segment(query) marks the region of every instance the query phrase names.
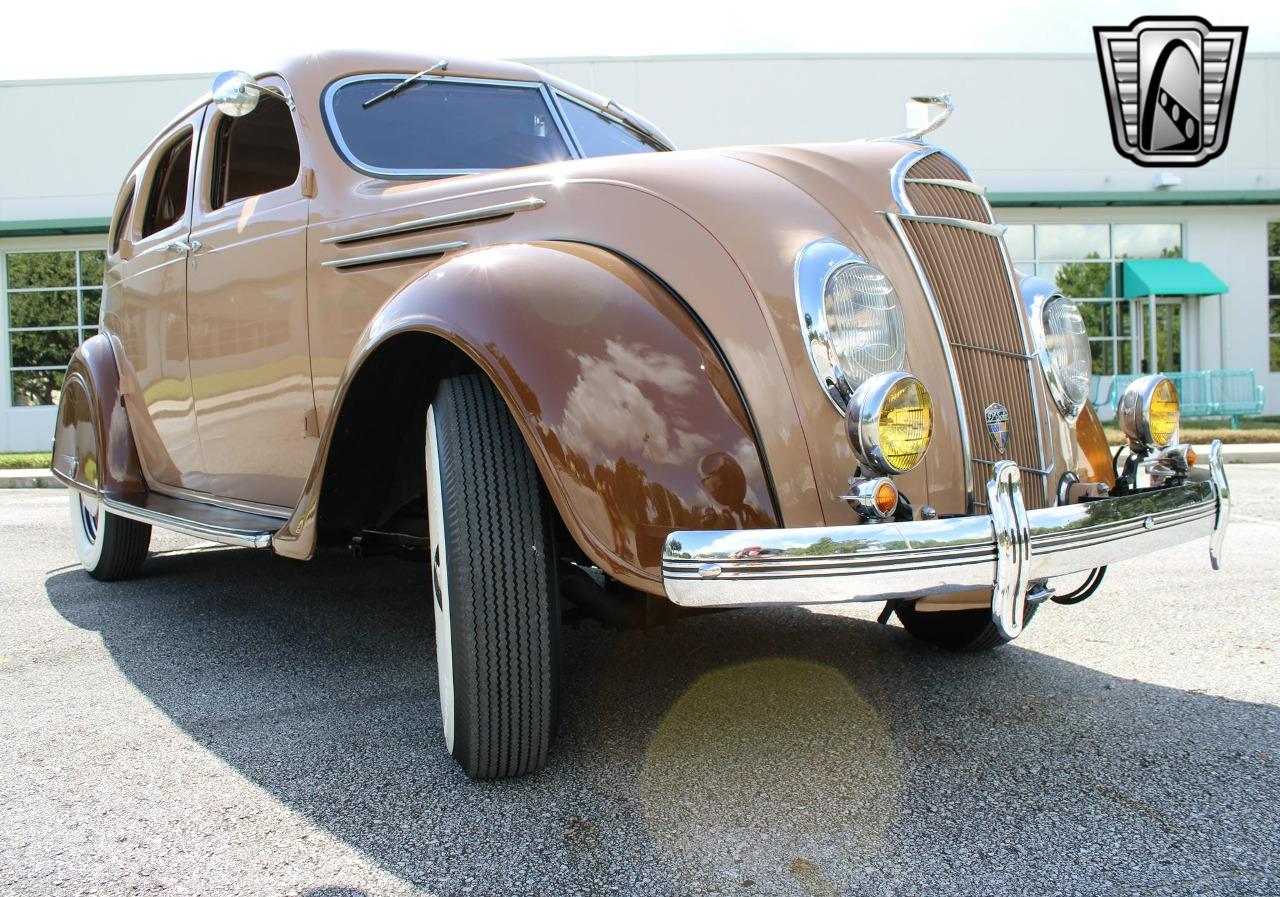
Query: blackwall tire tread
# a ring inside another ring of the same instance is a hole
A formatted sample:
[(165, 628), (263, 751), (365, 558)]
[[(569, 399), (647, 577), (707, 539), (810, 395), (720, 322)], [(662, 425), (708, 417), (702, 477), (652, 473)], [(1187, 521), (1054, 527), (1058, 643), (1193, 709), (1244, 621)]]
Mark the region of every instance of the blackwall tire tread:
[(550, 502), (523, 438), (500, 395), (487, 379), (473, 375), (448, 379), (441, 386), (434, 402), (447, 543), (456, 712), (454, 755), (469, 776), (481, 780), (525, 775), (543, 766), (556, 728), (556, 679), (558, 671), (558, 605), (555, 584)]

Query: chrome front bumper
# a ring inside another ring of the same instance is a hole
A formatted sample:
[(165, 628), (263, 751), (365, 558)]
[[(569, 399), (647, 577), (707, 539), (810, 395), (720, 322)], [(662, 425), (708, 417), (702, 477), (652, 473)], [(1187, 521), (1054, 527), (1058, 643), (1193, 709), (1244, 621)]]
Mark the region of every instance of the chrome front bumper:
[(1021, 497), (1019, 468), (1010, 461), (998, 462), (988, 486), (989, 515), (873, 525), (780, 529), (674, 532), (665, 540), (662, 576), (667, 595), (675, 603), (693, 608), (872, 601), (991, 589), (993, 620), (1008, 639), (1020, 634), (1030, 582), (1088, 570), (1209, 535), (1213, 569), (1219, 568), (1231, 497), (1222, 463), (1220, 442), (1210, 450), (1208, 478), (1130, 495), (1028, 512)]

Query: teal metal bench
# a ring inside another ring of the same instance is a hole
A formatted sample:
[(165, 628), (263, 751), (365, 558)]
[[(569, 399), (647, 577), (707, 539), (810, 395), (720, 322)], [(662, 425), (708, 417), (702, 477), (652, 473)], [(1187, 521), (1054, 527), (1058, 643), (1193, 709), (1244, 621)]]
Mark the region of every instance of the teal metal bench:
[[(1182, 418), (1230, 417), (1232, 429), (1239, 429), (1241, 416), (1260, 414), (1265, 406), (1264, 388), (1256, 382), (1255, 370), (1250, 369), (1172, 372), (1164, 373), (1178, 389)], [(1105, 401), (1093, 404), (1109, 406), (1113, 413), (1120, 398), (1128, 386), (1138, 377), (1131, 375), (1119, 375), (1112, 378)]]

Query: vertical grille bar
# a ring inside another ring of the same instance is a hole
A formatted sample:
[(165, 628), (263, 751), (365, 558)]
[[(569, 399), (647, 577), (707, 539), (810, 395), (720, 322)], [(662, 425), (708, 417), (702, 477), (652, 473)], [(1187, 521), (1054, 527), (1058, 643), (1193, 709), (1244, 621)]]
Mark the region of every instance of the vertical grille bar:
[[(995, 461), (1010, 459), (1026, 472), (1022, 484), (1027, 508), (1044, 508), (1051, 502), (1047, 475), (1051, 467), (1042, 447), (1035, 383), (1035, 359), (1028, 355), (1021, 317), (1023, 313), (1012, 290), (1007, 261), (998, 237), (943, 223), (900, 219), (899, 233), (917, 259), (919, 271), (933, 297), (953, 361), (956, 384), (967, 430), (973, 484), (985, 484), (991, 477)], [(914, 214), (988, 223), (991, 219), (987, 201), (975, 193), (943, 185), (907, 183), (896, 185)], [(947, 156), (935, 151), (909, 166), (899, 177), (969, 180), (962, 168)], [(985, 424), (985, 408), (994, 403), (1004, 404), (1010, 416), (1007, 451), (1000, 453)], [(974, 488), (973, 504), (985, 505), (985, 491)]]

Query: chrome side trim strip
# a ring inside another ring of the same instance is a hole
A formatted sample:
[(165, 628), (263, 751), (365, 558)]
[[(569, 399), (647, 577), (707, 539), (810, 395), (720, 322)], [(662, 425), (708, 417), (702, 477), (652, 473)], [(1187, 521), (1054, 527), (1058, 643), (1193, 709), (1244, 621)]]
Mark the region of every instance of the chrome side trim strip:
[(154, 525), (171, 531), (222, 544), (259, 549), (270, 549), (273, 532), (268, 530), (259, 531), (193, 520), (163, 510), (106, 496), (103, 501), (109, 511), (119, 516)]
[[(950, 226), (973, 231), (996, 238), (1002, 238), (1007, 229), (1004, 225), (982, 223), (969, 220), (940, 216), (929, 216), (910, 214), (902, 214), (898, 217), (906, 220)], [(882, 214), (892, 214), (883, 211)]]
[(468, 245), (466, 241), (451, 241), (441, 243), (346, 258), (323, 261), (321, 266), (340, 269), (401, 260), (440, 255), (447, 252), (463, 248)]
[(940, 178), (918, 178), (906, 177), (904, 183), (924, 184), (952, 188), (983, 196), (987, 195), (987, 188), (983, 185), (976, 184), (970, 181)]
[(538, 209), (546, 205), (546, 200), (535, 197), (525, 199), (437, 215), (351, 233), (322, 238), (319, 243), (343, 245), (365, 240), (402, 234), (444, 226), (482, 221), (505, 216), (521, 211)]
[(923, 292), (935, 323), (951, 385), (959, 423), (962, 447), (966, 504), (966, 512), (974, 497), (974, 489), (972, 465), (972, 449), (968, 424), (957, 368), (939, 306), (915, 249), (901, 224), (901, 216), (887, 211), (885, 215), (904, 248), (915, 272), (917, 280)]

